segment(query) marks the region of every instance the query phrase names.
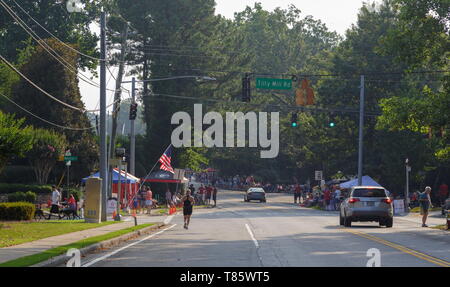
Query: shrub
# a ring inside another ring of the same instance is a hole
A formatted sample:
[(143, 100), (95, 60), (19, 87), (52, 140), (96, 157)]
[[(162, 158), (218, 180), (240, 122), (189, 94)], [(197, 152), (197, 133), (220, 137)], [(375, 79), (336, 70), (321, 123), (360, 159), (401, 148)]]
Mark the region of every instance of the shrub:
[(32, 167), (28, 166), (14, 165), (9, 165), (11, 166), (6, 166), (4, 170), (0, 176), (0, 182), (4, 183), (15, 184), (33, 184), (35, 181), (35, 174)]
[(25, 193), (24, 192), (20, 192), (12, 193), (8, 195), (8, 202), (24, 202), (35, 203), (37, 199), (37, 195), (34, 193), (30, 191), (29, 191)]
[(0, 193), (4, 194), (18, 192), (25, 192), (29, 191), (33, 192), (37, 194), (51, 194), (52, 190), (51, 185), (32, 185), (16, 184), (12, 184), (0, 183)]
[(24, 220), (30, 220), (33, 218), (35, 211), (35, 205), (27, 202), (14, 202), (12, 203), (0, 203), (0, 220), (15, 220), (19, 221)]

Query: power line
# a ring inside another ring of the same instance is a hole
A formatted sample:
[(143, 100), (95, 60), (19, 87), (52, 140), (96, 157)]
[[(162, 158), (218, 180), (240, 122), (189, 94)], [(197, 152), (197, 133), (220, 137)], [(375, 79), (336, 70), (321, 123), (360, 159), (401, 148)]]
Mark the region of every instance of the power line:
[(14, 0), (12, 0), (15, 4), (18, 7), (34, 22), (45, 31), (53, 37), (60, 42), (65, 46), (78, 54), (91, 59), (101, 61), (105, 61), (105, 59), (96, 58), (86, 54), (78, 50), (67, 44), (49, 31), (36, 20), (21, 6)]
[(3, 0), (0, 0), (0, 4), (10, 15), (25, 31), (28, 34), (43, 48), (54, 58), (65, 67), (83, 81), (89, 84), (98, 88), (99, 86), (98, 84), (90, 80), (84, 75), (81, 72), (79, 76), (76, 66), (75, 68), (69, 63), (51, 47), (41, 38), (29, 27), (14, 12)]
[[(95, 112), (100, 110), (85, 110), (81, 108), (76, 107), (62, 101), (53, 96), (44, 90), (32, 81), (29, 79), (15, 67), (0, 54), (0, 59), (13, 70), (23, 78), (29, 83), (44, 94), (52, 99), (57, 102), (58, 102), (63, 105), (72, 109), (77, 110), (81, 112)], [(114, 104), (113, 102), (110, 106)]]
[[(0, 4), (10, 15), (25, 31), (28, 34), (43, 48), (54, 58), (71, 72), (75, 74), (79, 79), (94, 87), (99, 88), (99, 84), (95, 83), (83, 74), (78, 72), (78, 69), (70, 64), (41, 38), (10, 8), (3, 0), (0, 0)], [(109, 91), (114, 91), (116, 90), (106, 89)], [(62, 40), (61, 42), (65, 44)]]
[[(269, 104), (246, 103), (239, 101), (231, 101), (211, 99), (207, 99), (185, 96), (181, 96), (166, 94), (162, 94), (157, 93), (149, 95), (142, 95), (142, 97), (153, 97), (153, 99), (159, 99), (155, 96), (170, 98), (175, 99), (183, 99), (199, 101), (208, 102), (228, 104), (237, 104), (241, 106), (244, 104), (248, 106), (269, 107), (281, 109), (287, 109), (296, 111), (300, 111), (313, 113), (317, 112), (336, 113), (334, 114), (343, 113), (358, 113), (361, 111), (354, 109), (356, 110), (345, 108), (322, 108), (318, 107), (314, 108), (299, 107), (295, 106), (285, 106)], [(367, 112), (366, 115), (369, 116), (380, 116), (382, 113), (371, 112)]]
[(95, 127), (85, 128), (77, 128), (59, 125), (57, 124), (42, 118), (34, 114), (28, 110), (24, 108), (18, 104), (2, 93), (0, 93), (0, 97), (1, 96), (5, 98), (10, 102), (27, 113), (40, 120), (44, 122), (62, 129), (78, 131), (81, 131), (95, 129)]

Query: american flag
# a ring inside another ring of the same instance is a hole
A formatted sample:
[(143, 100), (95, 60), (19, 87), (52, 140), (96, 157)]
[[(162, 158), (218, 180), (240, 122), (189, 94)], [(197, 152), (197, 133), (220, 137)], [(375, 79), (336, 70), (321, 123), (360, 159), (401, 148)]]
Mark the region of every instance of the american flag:
[(161, 164), (161, 165), (160, 169), (163, 170), (168, 171), (172, 173), (174, 173), (174, 171), (171, 165), (171, 159), (172, 147), (170, 146), (164, 153), (160, 158), (159, 161)]

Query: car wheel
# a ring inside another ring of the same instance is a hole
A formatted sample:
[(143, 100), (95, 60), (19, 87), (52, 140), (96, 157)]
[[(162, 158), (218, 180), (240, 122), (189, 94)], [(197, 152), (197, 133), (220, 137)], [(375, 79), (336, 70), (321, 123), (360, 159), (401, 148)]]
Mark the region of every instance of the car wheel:
[(381, 227), (386, 225), (385, 221), (384, 220), (380, 220), (379, 222), (379, 226)]
[(385, 224), (387, 228), (389, 228), (393, 227), (393, 218), (390, 218), (386, 220), (386, 224)]
[(339, 219), (340, 226), (343, 226), (344, 224), (344, 218), (343, 218), (341, 213), (340, 212)]
[(344, 217), (344, 226), (347, 227), (351, 227), (352, 221), (351, 222), (351, 218), (348, 217)]

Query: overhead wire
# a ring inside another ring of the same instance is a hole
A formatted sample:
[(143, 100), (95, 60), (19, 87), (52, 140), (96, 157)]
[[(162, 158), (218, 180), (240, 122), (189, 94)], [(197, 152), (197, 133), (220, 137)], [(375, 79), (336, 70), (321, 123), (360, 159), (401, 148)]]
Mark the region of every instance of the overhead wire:
[[(8, 13), (25, 31), (28, 34), (43, 48), (54, 58), (71, 72), (75, 74), (79, 79), (96, 88), (100, 88), (100, 85), (91, 80), (83, 74), (78, 72), (78, 69), (70, 64), (40, 37), (14, 12), (11, 7), (6, 4), (3, 0), (0, 0), (0, 4)], [(56, 39), (60, 42), (67, 46), (67, 44), (57, 38)], [(109, 91), (114, 91), (116, 90), (106, 89)]]
[[(44, 90), (32, 81), (22, 73), (0, 54), (0, 58), (4, 63), (18, 74), (30, 84), (40, 91), (45, 95), (55, 101), (69, 108), (80, 111), (81, 112), (96, 112), (100, 110), (84, 110), (86, 109), (76, 107), (69, 104), (60, 100)], [(110, 106), (112, 105), (111, 103)]]
[(78, 128), (66, 126), (63, 126), (47, 120), (38, 116), (35, 114), (26, 109), (15, 102), (7, 96), (0, 92), (0, 96), (4, 97), (7, 100), (22, 110), (36, 118), (46, 123), (62, 129), (68, 130), (79, 131), (83, 131), (88, 130), (95, 129), (95, 127), (85, 128)]
[(34, 22), (45, 31), (61, 43), (66, 47), (75, 52), (78, 54), (93, 60), (101, 61), (105, 61), (105, 59), (97, 58), (86, 54), (74, 48), (70, 45), (67, 44), (63, 41), (59, 39), (59, 38), (49, 31), (42, 25), (36, 20), (20, 5), (14, 0), (12, 0), (19, 9), (24, 13)]

